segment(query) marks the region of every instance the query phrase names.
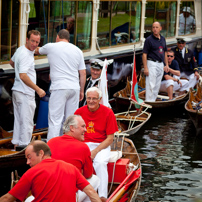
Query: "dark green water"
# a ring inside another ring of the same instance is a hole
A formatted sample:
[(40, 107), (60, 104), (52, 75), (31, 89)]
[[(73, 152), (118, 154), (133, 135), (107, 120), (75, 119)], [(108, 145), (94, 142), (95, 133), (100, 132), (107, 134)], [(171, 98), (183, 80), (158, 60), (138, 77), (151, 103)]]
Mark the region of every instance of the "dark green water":
[(188, 115), (182, 106), (174, 109), (163, 110), (153, 113), (151, 118), (147, 124), (136, 134), (132, 138), (139, 153), (142, 158), (141, 162), (143, 170), (141, 187), (136, 201), (140, 202), (143, 201), (184, 201), (188, 202), (202, 200), (202, 134), (196, 135), (196, 131)]

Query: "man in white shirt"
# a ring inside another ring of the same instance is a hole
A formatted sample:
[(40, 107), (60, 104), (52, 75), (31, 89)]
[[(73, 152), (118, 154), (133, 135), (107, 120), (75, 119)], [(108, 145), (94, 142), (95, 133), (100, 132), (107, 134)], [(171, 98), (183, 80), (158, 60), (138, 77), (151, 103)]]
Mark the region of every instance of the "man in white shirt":
[(62, 135), (62, 128), (63, 124), (67, 117), (74, 114), (79, 105), (79, 101), (81, 101), (84, 97), (84, 89), (86, 78), (86, 69), (83, 54), (81, 50), (77, 47), (69, 42), (69, 32), (64, 29), (59, 31), (56, 39), (56, 43), (49, 43), (38, 49), (37, 52), (42, 55), (45, 54), (47, 55), (50, 66), (50, 75), (51, 83), (50, 90), (51, 94), (49, 102), (49, 109), (48, 124), (49, 126), (47, 139), (49, 140), (54, 137)]
[(28, 32), (26, 44), (18, 48), (13, 56), (10, 61), (10, 65), (15, 69), (15, 81), (12, 90), (13, 91), (12, 95), (14, 111), (14, 126), (12, 143), (16, 146), (19, 145), (28, 145), (31, 140), (33, 129), (33, 119), (36, 106), (35, 99), (35, 91), (41, 97), (45, 96), (45, 91), (40, 88), (36, 85), (36, 72), (34, 66), (34, 51), (38, 46), (40, 42), (40, 38), (41, 36), (39, 31), (33, 30)]

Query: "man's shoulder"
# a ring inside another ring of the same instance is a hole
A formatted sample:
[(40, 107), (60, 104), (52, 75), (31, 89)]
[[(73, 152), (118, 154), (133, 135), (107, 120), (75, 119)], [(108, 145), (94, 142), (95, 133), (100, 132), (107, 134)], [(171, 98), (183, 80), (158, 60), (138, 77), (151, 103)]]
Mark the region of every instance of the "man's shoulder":
[(170, 68), (175, 69), (179, 69), (179, 62), (178, 64), (177, 60), (174, 59), (171, 64)]
[(82, 113), (87, 111), (87, 105), (86, 105), (84, 106), (83, 106), (77, 109), (74, 114), (78, 114), (78, 115)]

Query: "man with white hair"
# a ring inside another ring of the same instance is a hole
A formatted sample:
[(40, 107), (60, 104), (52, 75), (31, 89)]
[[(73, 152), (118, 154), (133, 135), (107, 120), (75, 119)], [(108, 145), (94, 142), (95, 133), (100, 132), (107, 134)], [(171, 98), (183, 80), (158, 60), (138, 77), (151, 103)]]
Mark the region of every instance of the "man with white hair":
[[(56, 137), (51, 139), (47, 143), (50, 148), (52, 154), (52, 158), (59, 160), (62, 160), (68, 163), (72, 164), (78, 168), (83, 175), (92, 186), (97, 191), (100, 182), (99, 178), (95, 175), (93, 175), (93, 168), (90, 151), (88, 147), (84, 142), (83, 144), (84, 138), (84, 134), (86, 131), (86, 125), (84, 121), (80, 115), (70, 115), (66, 120), (64, 123), (63, 127), (63, 131), (64, 135), (62, 136)], [(84, 192), (80, 191), (78, 191), (78, 202), (89, 202), (90, 200)]]
[(115, 116), (111, 109), (99, 103), (102, 97), (102, 93), (97, 87), (93, 87), (86, 90), (86, 95), (87, 105), (84, 106), (76, 110), (75, 114), (81, 115), (85, 122), (87, 127), (87, 131), (85, 132), (84, 139), (85, 143), (89, 146), (91, 153), (91, 157), (93, 161), (93, 165), (97, 176), (100, 178), (101, 182), (98, 188), (98, 193), (102, 201), (106, 201), (108, 189), (108, 177), (107, 166), (110, 156), (110, 145), (112, 144), (115, 131), (118, 131), (118, 128)]

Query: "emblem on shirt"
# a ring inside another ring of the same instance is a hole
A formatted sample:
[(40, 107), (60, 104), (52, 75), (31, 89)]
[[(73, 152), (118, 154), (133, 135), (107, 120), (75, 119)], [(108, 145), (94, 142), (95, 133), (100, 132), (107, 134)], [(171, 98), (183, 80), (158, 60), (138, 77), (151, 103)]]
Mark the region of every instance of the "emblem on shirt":
[(159, 46), (159, 53), (163, 53), (163, 47), (161, 46)]
[(87, 129), (87, 133), (95, 133), (94, 127), (94, 123), (92, 121), (88, 123)]
[(188, 58), (188, 62), (192, 61), (191, 60), (191, 58)]

